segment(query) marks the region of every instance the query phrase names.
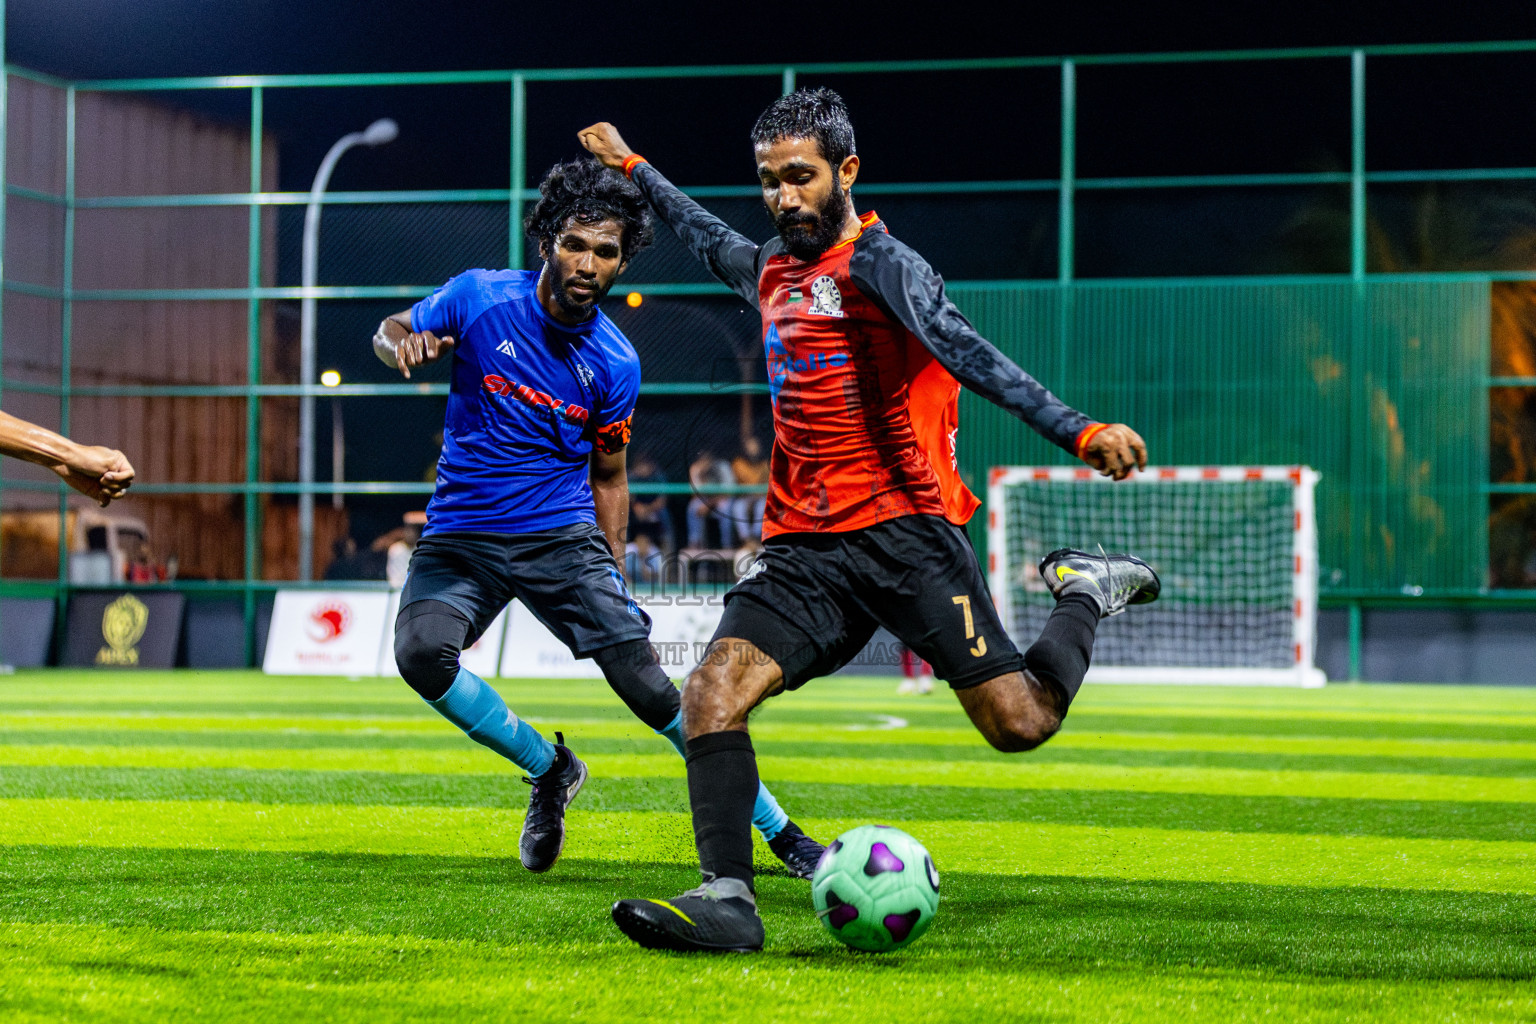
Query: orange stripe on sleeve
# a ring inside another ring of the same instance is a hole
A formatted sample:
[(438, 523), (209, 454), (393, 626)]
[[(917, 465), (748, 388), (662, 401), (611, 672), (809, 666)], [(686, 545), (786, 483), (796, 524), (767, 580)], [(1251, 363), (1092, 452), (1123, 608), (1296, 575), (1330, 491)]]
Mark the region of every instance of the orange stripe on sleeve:
[(1082, 430), (1075, 441), (1074, 453), (1078, 458), (1082, 458), (1083, 452), (1090, 441), (1099, 433), (1108, 428), (1110, 424), (1102, 423), (1093, 423)]

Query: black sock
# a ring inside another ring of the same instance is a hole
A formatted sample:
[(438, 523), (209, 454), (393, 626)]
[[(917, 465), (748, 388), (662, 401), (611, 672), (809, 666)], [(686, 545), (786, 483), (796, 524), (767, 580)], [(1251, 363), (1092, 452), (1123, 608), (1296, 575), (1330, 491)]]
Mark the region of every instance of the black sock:
[(748, 732), (731, 730), (707, 734), (688, 740), (686, 746), (687, 777), (697, 849), (702, 871), (708, 876), (738, 878), (752, 886), (753, 880), (751, 821), (759, 783), (755, 755)]
[(1062, 713), (1076, 696), (1090, 663), (1096, 628), (1100, 618), (1097, 603), (1087, 594), (1068, 594), (1053, 609), (1039, 638), (1024, 654), (1026, 669), (1042, 684), (1056, 691), (1063, 698)]

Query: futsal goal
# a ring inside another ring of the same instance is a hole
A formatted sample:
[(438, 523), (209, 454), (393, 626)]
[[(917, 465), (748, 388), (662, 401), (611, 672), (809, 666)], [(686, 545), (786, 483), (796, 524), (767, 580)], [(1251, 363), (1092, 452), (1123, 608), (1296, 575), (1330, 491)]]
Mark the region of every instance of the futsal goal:
[(1120, 483), (1080, 467), (993, 467), (988, 497), (988, 559), (991, 590), (1005, 625), (1022, 647), (1039, 633), (1054, 603), (1036, 567), (1042, 556), (1061, 547), (1132, 553), (1152, 564), (1163, 581), (1160, 599), (1100, 622), (1088, 679), (1106, 682), (1191, 683), (1322, 686), (1326, 678), (1315, 665), (1318, 571), (1314, 492), (1319, 474), (1302, 466), (1224, 467), (1154, 467)]

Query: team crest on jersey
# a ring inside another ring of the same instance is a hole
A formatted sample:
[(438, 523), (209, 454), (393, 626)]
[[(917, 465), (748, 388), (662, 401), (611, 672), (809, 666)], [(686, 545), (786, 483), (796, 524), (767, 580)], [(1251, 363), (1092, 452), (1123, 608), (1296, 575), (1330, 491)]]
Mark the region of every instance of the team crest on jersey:
[(812, 305), (807, 311), (808, 314), (841, 318), (845, 315), (842, 309), (842, 297), (833, 278), (829, 275), (823, 275), (811, 283)]
[(516, 355), (515, 347), (509, 339), (503, 339), (497, 346), (497, 351), (508, 356), (515, 359)]

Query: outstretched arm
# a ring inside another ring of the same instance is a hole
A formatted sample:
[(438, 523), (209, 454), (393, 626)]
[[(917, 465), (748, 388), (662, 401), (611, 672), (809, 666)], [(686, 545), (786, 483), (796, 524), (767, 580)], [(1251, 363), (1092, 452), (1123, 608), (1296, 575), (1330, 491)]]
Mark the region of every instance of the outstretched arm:
[(373, 346), (376, 356), (388, 366), (399, 369), (405, 378), (410, 379), (412, 368), (431, 363), (452, 350), (456, 342), (452, 335), (439, 337), (431, 331), (416, 331), (412, 329), (411, 310), (389, 316), (381, 323), (373, 338)]
[(664, 176), (629, 148), (612, 124), (600, 122), (577, 133), (582, 145), (606, 166), (624, 171), (639, 188), (657, 215), (715, 276), (752, 304), (757, 306), (760, 247), (745, 236), (735, 231), (671, 184)]
[(848, 268), (855, 284), (890, 316), (905, 326), (963, 386), (971, 389), (1025, 422), (1046, 438), (1115, 480), (1125, 479), (1135, 468), (1146, 468), (1146, 444), (1136, 432), (1124, 424), (1100, 424), (1068, 406), (979, 334), (945, 295), (942, 278), (912, 250), (882, 234), (854, 254)]
[(81, 445), (47, 429), (0, 412), (0, 453), (47, 467), (73, 488), (90, 497), (104, 507), (112, 500), (123, 496), (135, 478), (135, 471), (122, 452), (105, 447)]

